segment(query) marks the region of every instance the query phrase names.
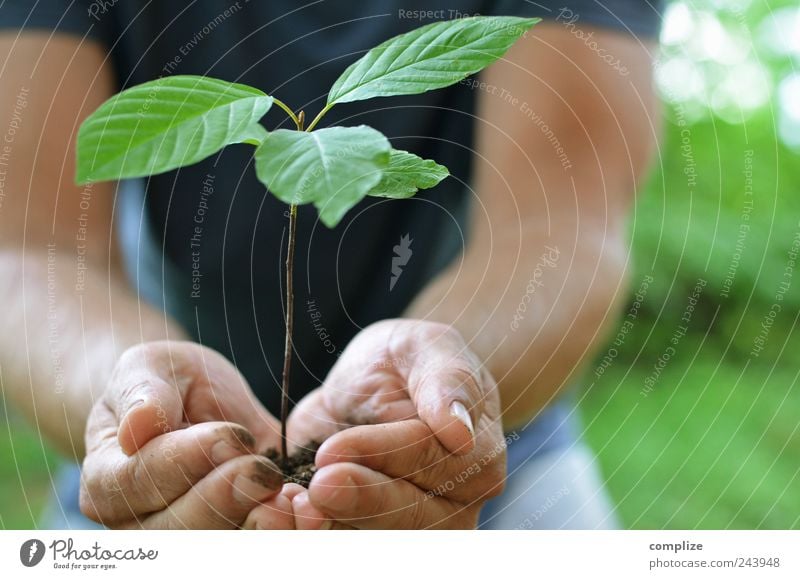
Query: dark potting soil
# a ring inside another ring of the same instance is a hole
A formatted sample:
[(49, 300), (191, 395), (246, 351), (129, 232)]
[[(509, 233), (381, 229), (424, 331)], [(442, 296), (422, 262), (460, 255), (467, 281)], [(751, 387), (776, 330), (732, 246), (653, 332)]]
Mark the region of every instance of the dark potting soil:
[(315, 460), (316, 453), (320, 445), (317, 443), (312, 443), (300, 449), (294, 454), (290, 456), (285, 460), (280, 456), (280, 452), (276, 449), (269, 449), (264, 455), (272, 461), (282, 470), (285, 483), (292, 482), (299, 484), (307, 489), (311, 480), (316, 471)]

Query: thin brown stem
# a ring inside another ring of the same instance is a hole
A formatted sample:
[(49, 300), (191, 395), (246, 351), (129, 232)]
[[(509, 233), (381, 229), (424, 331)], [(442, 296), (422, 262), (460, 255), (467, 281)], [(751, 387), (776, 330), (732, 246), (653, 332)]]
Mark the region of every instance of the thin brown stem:
[(296, 205), (292, 204), (289, 213), (289, 229), (286, 265), (286, 301), (284, 362), (282, 378), (281, 425), (281, 455), (284, 462), (288, 461), (287, 442), (287, 423), (289, 411), (289, 400), (290, 374), (293, 344), (292, 339), (294, 304), (293, 283), (292, 279), (296, 233), (297, 210)]
[[(281, 458), (284, 464), (288, 462), (287, 439), (287, 426), (290, 398), (289, 394), (290, 386), (290, 375), (293, 347), (292, 341), (294, 310), (293, 275), (294, 258), (296, 241), (297, 208), (296, 204), (291, 204), (289, 215), (289, 227), (287, 247), (287, 254), (285, 267), (286, 275), (286, 303), (284, 363), (282, 375), (281, 402)], [(305, 118), (304, 112), (300, 111), (296, 118), (297, 130), (302, 131)]]

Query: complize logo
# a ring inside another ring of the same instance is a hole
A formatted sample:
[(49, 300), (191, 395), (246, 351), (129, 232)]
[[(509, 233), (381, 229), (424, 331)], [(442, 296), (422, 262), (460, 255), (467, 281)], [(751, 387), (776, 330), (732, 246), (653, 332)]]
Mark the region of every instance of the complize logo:
[(40, 563), (44, 556), (46, 551), (44, 543), (37, 539), (30, 539), (23, 543), (20, 549), (20, 560), (23, 565), (27, 567), (33, 567)]
[(139, 547), (107, 548), (101, 545), (96, 541), (90, 545), (77, 545), (72, 538), (54, 540), (46, 547), (42, 540), (32, 539), (24, 542), (20, 549), (20, 562), (27, 567), (32, 567), (42, 562), (47, 552), (52, 558), (52, 568), (77, 571), (98, 570), (111, 570), (116, 569), (128, 562), (141, 561), (154, 561), (160, 553), (156, 550)]

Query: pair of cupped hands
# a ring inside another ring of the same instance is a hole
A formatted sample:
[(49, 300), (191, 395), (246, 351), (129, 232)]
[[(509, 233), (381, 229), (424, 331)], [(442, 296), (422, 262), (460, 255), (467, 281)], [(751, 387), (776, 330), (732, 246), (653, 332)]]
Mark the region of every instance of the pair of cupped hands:
[(255, 398), (245, 380), (221, 354), (191, 342), (153, 342), (131, 348), (120, 357), (107, 388), (91, 410), (86, 429), (86, 455), (82, 469), (80, 505), (85, 515), (111, 528), (182, 529), (333, 529), (475, 528), (482, 503), (501, 492), (505, 475), (505, 447), (500, 421), (500, 402), (495, 382), (457, 332), (446, 325), (416, 320), (386, 320), (364, 328), (348, 345), (322, 385), (300, 401), (291, 414), (287, 426), (290, 451), (313, 441), (323, 442), (316, 455), (317, 470), (307, 490), (295, 483), (284, 483), (278, 467), (262, 455), (267, 448), (280, 448), (280, 424)]

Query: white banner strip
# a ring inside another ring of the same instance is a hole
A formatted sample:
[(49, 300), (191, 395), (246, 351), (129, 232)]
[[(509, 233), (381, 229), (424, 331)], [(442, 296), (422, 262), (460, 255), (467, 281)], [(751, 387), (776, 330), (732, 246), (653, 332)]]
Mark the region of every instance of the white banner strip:
[(571, 531), (379, 532), (337, 531), (330, 532), (208, 531), (119, 532), (75, 531), (1, 531), (0, 538), (0, 578), (75, 577), (89, 576), (114, 578), (171, 577), (290, 577), (300, 575), (330, 579), (368, 577), (372, 579), (451, 577), (593, 577), (636, 578), (650, 577), (747, 578), (800, 578), (800, 531)]

